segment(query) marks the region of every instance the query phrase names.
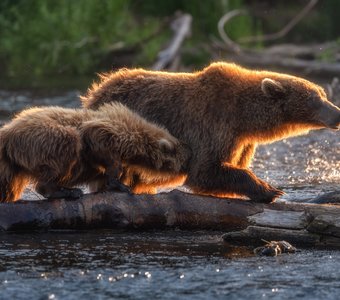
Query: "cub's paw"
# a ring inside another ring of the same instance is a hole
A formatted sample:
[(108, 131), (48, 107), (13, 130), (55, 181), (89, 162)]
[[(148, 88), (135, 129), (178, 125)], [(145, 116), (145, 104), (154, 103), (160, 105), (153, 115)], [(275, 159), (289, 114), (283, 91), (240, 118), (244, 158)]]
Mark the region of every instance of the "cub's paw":
[(77, 188), (71, 188), (73, 189), (68, 189), (67, 194), (69, 195), (65, 197), (72, 198), (79, 198), (83, 195), (83, 191), (81, 189)]
[(117, 191), (130, 194), (131, 195), (132, 193), (130, 188), (122, 183), (118, 180), (113, 178), (109, 178), (106, 185), (105, 189), (111, 191)]

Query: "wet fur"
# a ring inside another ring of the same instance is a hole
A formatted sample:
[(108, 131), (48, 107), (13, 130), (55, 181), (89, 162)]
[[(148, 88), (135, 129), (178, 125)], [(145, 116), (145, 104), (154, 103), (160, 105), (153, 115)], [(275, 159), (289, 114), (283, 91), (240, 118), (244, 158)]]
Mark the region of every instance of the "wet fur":
[(98, 190), (107, 188), (108, 183), (115, 185), (120, 178), (123, 167), (127, 172), (130, 168), (140, 172), (157, 173), (155, 180), (164, 172), (170, 177), (174, 174), (178, 175), (184, 163), (188, 158), (188, 149), (183, 147), (167, 130), (146, 121), (138, 115), (119, 103), (103, 105), (98, 111), (83, 109), (67, 109), (58, 107), (34, 108), (26, 110), (17, 115), (13, 120), (0, 129), (0, 201), (5, 202), (16, 201), (30, 180), (36, 184), (37, 191), (48, 197), (53, 195), (66, 196), (80, 196), (72, 187), (81, 184), (89, 184)]
[(171, 134), (189, 145), (193, 152), (193, 156), (186, 170), (187, 177), (185, 182), (194, 192), (218, 196), (241, 195), (258, 201), (269, 202), (283, 193), (258, 178), (248, 169), (258, 144), (270, 143), (287, 137), (305, 133), (312, 129), (325, 127), (317, 118), (316, 107), (329, 103), (322, 88), (304, 79), (284, 74), (264, 71), (252, 71), (233, 64), (223, 63), (214, 63), (203, 70), (195, 73), (177, 73), (150, 71), (139, 69), (125, 69), (102, 75), (100, 81), (92, 86), (82, 100), (84, 107), (96, 109), (111, 101), (119, 101), (138, 112), (148, 120), (156, 122), (168, 129)]

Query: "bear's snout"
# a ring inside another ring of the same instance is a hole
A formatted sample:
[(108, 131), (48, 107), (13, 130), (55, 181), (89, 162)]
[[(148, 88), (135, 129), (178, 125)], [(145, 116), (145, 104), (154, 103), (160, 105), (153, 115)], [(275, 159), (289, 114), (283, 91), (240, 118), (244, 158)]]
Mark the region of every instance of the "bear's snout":
[(321, 123), (326, 127), (328, 128), (337, 130), (340, 126), (340, 109), (336, 106), (328, 102), (325, 102), (323, 106), (320, 109), (318, 114), (318, 118)]

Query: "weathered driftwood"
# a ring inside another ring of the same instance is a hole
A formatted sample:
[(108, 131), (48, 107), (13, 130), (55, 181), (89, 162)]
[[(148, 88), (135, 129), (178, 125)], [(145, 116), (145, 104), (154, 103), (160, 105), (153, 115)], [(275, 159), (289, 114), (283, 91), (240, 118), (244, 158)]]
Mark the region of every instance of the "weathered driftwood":
[(174, 70), (178, 64), (178, 55), (180, 48), (184, 41), (191, 33), (191, 28), (192, 16), (188, 14), (181, 15), (172, 22), (171, 27), (174, 32), (174, 35), (167, 48), (161, 51), (158, 55), (158, 59), (154, 65), (153, 65), (152, 69), (157, 70), (162, 70), (166, 68)]
[(280, 203), (264, 204), (235, 199), (226, 199), (195, 195), (184, 193), (176, 190), (169, 193), (163, 193), (155, 195), (132, 195), (110, 192), (85, 195), (81, 198), (76, 200), (67, 200), (63, 199), (30, 201), (20, 201), (16, 203), (6, 203), (0, 204), (0, 228), (4, 231), (31, 230), (89, 229), (96, 228), (121, 229), (161, 229), (170, 228), (193, 229), (209, 229), (225, 231), (224, 240), (231, 243), (249, 244), (253, 245), (262, 244), (261, 239), (268, 240), (285, 240), (295, 245), (340, 248), (340, 206), (292, 203)]
[[(243, 37), (238, 41), (242, 43), (270, 41), (279, 39), (285, 36), (311, 11), (313, 7), (317, 4), (318, 0), (310, 0), (302, 10), (298, 12), (294, 18), (289, 21), (286, 25), (277, 32), (268, 34), (264, 34), (259, 36), (255, 36)], [(237, 16), (247, 14), (246, 10), (234, 10), (227, 13), (222, 17), (218, 23), (218, 30), (220, 35), (222, 39), (227, 45), (230, 44), (230, 38), (226, 34), (224, 30), (224, 25), (228, 22), (233, 18)]]
[(261, 244), (260, 240), (286, 240), (294, 245), (305, 246), (311, 246), (331, 248), (340, 248), (340, 206), (336, 205), (320, 205), (300, 203), (276, 203), (269, 205), (263, 205), (263, 212), (252, 215), (247, 218), (250, 224), (244, 230), (226, 233), (223, 237), (225, 241), (232, 243), (251, 244)]
[(246, 201), (221, 199), (189, 194), (175, 190), (169, 193), (162, 193), (154, 195), (130, 195), (126, 193), (109, 192), (92, 194), (88, 194), (76, 200), (56, 199), (32, 201), (21, 201), (14, 203), (0, 203), (0, 229), (4, 230), (61, 229), (106, 228), (119, 229), (123, 228), (130, 229), (136, 228), (142, 229), (149, 228), (158, 229), (167, 228), (233, 230), (242, 229), (248, 224), (247, 217), (262, 211), (262, 207)]

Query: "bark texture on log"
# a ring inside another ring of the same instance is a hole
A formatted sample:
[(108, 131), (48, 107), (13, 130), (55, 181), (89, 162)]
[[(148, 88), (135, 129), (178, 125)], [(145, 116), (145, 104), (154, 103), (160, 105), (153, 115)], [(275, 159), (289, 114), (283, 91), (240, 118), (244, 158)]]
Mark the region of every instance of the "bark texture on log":
[(280, 202), (268, 204), (263, 204), (237, 199), (227, 199), (189, 194), (175, 190), (169, 193), (163, 193), (155, 195), (130, 195), (123, 193), (108, 192), (84, 195), (81, 199), (72, 200), (60, 199), (32, 201), (19, 201), (15, 203), (0, 203), (0, 227), (1, 231), (36, 230), (66, 230), (99, 228), (118, 229), (158, 229), (175, 228), (200, 230), (204, 229), (221, 230), (227, 232), (223, 237), (226, 242), (253, 246), (264, 243), (260, 240), (285, 240), (298, 246), (312, 246), (334, 248), (340, 248), (340, 205), (329, 205), (292, 203)]
[(0, 229), (5, 230), (58, 229), (115, 228), (153, 228), (157, 229), (166, 228), (233, 230), (245, 228), (249, 223), (247, 217), (262, 211), (262, 207), (246, 201), (215, 198), (189, 194), (175, 190), (169, 193), (162, 193), (154, 195), (130, 195), (123, 193), (110, 192), (89, 194), (75, 200), (58, 199), (33, 201), (21, 201), (13, 203), (0, 203)]

